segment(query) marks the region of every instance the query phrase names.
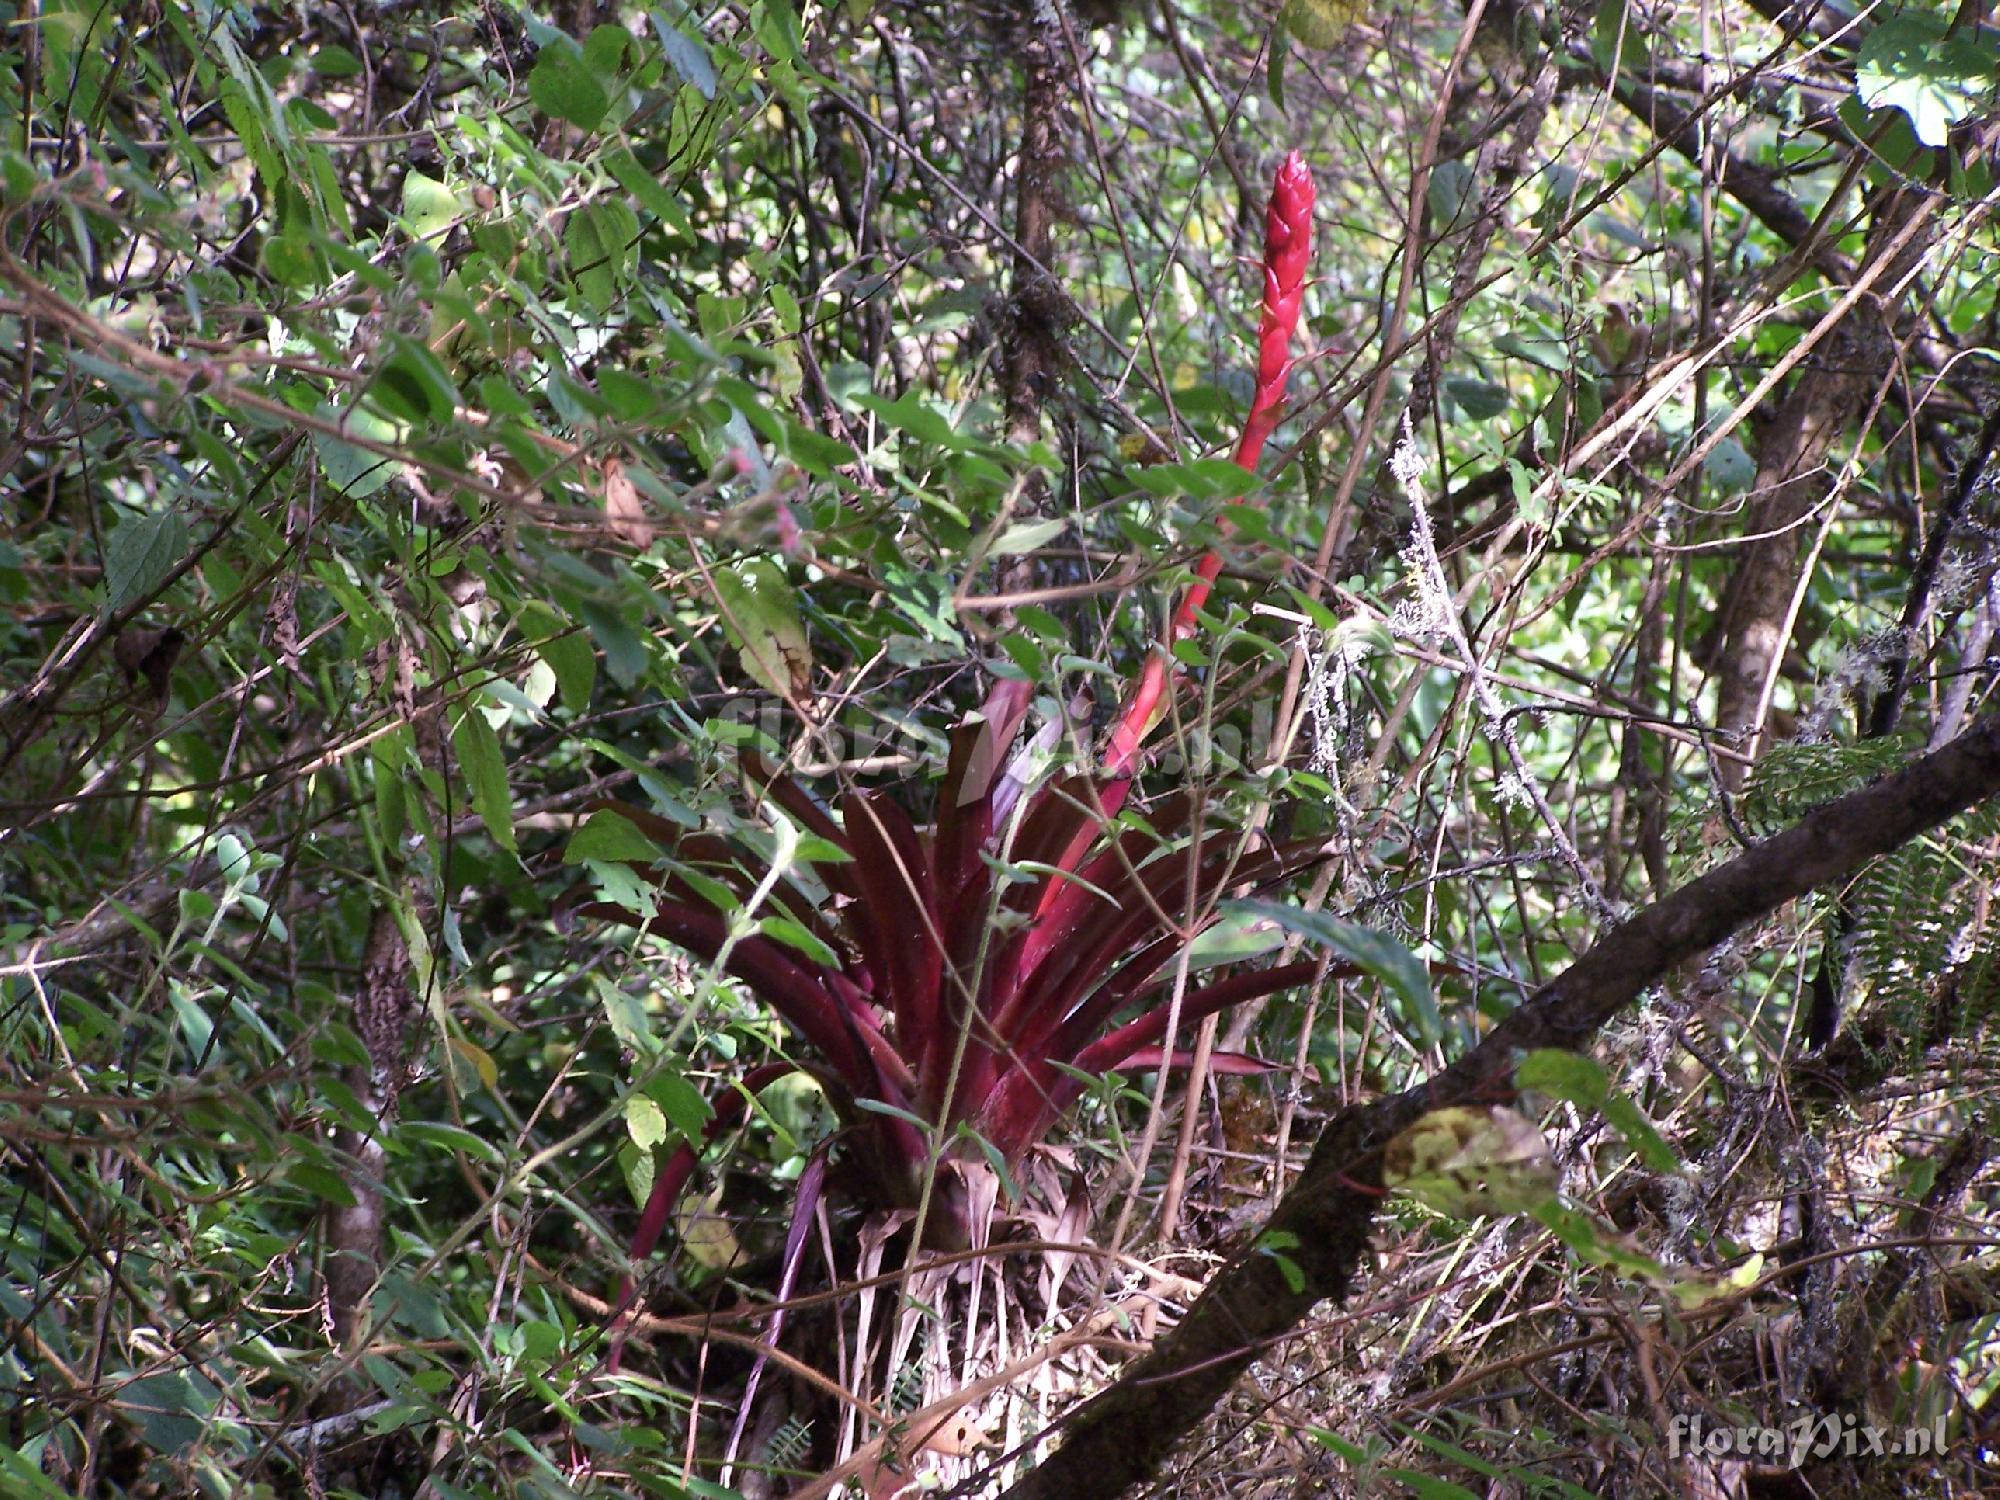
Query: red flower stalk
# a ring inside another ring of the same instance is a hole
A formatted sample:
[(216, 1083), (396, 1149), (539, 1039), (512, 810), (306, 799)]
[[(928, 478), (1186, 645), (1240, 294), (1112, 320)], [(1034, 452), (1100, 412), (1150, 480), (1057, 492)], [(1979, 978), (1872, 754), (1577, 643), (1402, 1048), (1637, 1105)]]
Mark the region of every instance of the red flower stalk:
[[(1291, 368), (1290, 346), (1300, 316), (1306, 274), (1313, 243), (1314, 180), (1300, 153), (1294, 150), (1278, 168), (1267, 208), (1263, 301), (1258, 344), (1258, 370), (1254, 399), (1233, 459), (1243, 469), (1254, 471), (1267, 439), (1281, 418), (1287, 378)], [(1219, 552), (1212, 549), (1201, 558), (1162, 643), (1149, 660), (1110, 737), (1102, 766), (1113, 793), (1105, 808), (1107, 815), (1117, 811), (1144, 740), (1164, 711), (1173, 644), (1193, 634), (1195, 616), (1205, 603), (1223, 562)]]

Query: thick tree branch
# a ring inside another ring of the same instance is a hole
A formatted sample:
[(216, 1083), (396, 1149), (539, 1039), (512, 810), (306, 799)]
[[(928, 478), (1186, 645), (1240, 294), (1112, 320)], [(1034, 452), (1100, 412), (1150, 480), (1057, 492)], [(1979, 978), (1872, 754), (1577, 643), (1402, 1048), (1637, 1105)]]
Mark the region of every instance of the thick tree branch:
[(1457, 1061), (1421, 1086), (1341, 1113), (1324, 1130), (1303, 1175), (1279, 1205), (1267, 1229), (1291, 1236), (1285, 1255), (1304, 1279), (1295, 1291), (1275, 1258), (1253, 1250), (1224, 1269), (1178, 1327), (1077, 1415), (1065, 1445), (1006, 1492), (1005, 1500), (1067, 1500), (1115, 1495), (1153, 1474), (1178, 1441), (1204, 1416), (1260, 1351), (1295, 1327), (1320, 1300), (1344, 1301), (1353, 1286), (1381, 1192), (1381, 1149), (1428, 1110), (1508, 1097), (1513, 1067), (1523, 1051), (1545, 1047), (1578, 1048), (1663, 974), (1796, 898), (1838, 879), (2000, 791), (2000, 715), (1989, 715), (1961, 738), (1867, 788), (1828, 803), (1788, 830), (1666, 897), (1616, 928)]

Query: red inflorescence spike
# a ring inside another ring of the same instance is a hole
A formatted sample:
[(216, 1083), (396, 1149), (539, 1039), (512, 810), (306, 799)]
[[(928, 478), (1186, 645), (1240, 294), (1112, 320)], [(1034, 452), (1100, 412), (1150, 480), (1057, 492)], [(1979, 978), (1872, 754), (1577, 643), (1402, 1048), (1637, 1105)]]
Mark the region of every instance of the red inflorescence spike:
[[(1314, 181), (1300, 153), (1293, 150), (1278, 168), (1267, 208), (1263, 300), (1259, 332), (1257, 381), (1252, 406), (1234, 456), (1237, 465), (1252, 471), (1281, 416), (1287, 377), (1291, 368), (1290, 345), (1300, 317), (1305, 280), (1313, 244)], [(1107, 745), (1103, 770), (1114, 785), (1106, 789), (1107, 812), (1115, 812), (1143, 741), (1164, 710), (1172, 643), (1192, 633), (1194, 621), (1222, 567), (1221, 554), (1211, 550), (1198, 562), (1195, 579), (1182, 598), (1162, 647), (1148, 660)]]
[(1268, 436), (1277, 423), (1291, 365), (1290, 346), (1300, 316), (1306, 272), (1313, 245), (1314, 181), (1299, 152), (1290, 153), (1277, 171), (1267, 210), (1267, 235), (1264, 262), (1264, 295), (1259, 334), (1259, 359), (1255, 398), (1234, 458), (1244, 469), (1254, 469)]

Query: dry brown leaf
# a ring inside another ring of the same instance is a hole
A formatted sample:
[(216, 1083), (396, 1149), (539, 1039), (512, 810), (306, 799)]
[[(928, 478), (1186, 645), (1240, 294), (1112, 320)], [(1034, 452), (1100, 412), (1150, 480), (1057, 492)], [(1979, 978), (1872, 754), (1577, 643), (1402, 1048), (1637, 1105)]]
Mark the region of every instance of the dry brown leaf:
[(614, 535), (638, 548), (649, 547), (654, 537), (654, 527), (646, 517), (645, 508), (633, 483), (627, 475), (622, 460), (610, 456), (602, 462), (604, 505), (608, 523)]

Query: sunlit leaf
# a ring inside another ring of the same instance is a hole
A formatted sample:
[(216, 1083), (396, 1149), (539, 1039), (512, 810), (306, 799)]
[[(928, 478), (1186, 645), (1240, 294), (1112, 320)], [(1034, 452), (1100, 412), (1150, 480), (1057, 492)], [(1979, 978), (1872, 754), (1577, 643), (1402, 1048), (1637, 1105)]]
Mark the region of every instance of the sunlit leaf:
[(1303, 44), (1315, 48), (1331, 48), (1341, 41), (1356, 22), (1367, 13), (1366, 0), (1289, 0), (1281, 13), (1282, 24)]
[(1919, 141), (1928, 146), (1944, 146), (1952, 126), (1973, 114), (1995, 85), (2000, 58), (1992, 33), (1976, 26), (1958, 27), (1945, 16), (1908, 6), (1885, 18), (1864, 36), (1857, 54), (1855, 79), (1858, 96), (1870, 107), (1893, 107), (1905, 113)]
[(759, 684), (784, 698), (798, 698), (810, 691), (812, 660), (796, 597), (781, 565), (771, 558), (755, 558), (733, 567), (719, 567), (712, 572), (725, 630), (737, 648), (743, 670)]
[(1430, 1112), (1388, 1144), (1383, 1157), (1384, 1186), (1403, 1189), (1434, 1210), (1457, 1217), (1526, 1212), (1554, 1198), (1559, 1176), (1545, 1140), (1533, 1122), (1511, 1108), (1492, 1106), (1486, 1108), (1454, 1107)]

